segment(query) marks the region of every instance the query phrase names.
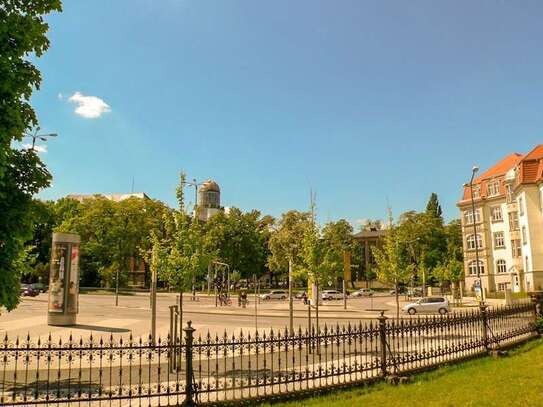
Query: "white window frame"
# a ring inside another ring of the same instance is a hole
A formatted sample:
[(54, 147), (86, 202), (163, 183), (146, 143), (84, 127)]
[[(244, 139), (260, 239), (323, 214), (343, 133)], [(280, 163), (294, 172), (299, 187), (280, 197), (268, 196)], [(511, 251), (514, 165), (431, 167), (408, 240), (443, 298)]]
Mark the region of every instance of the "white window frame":
[(519, 230), (519, 223), (518, 212), (514, 211), (516, 212), (510, 212), (509, 215), (509, 228), (512, 232), (513, 231)]
[(527, 244), (527, 233), (526, 226), (522, 226), (522, 230), (521, 234), (522, 240), (522, 244), (525, 245)]
[(472, 234), (467, 236), (466, 241), (466, 246), (468, 250), (475, 250), (475, 247), (479, 249), (483, 248), (483, 243), (481, 234), (478, 234), (474, 235)]
[(512, 201), (512, 188), (511, 184), (507, 183), (505, 186), (506, 190), (506, 197), (507, 203), (511, 203)]
[(487, 186), (488, 196), (490, 197), (494, 197), (499, 195), (500, 194), (499, 185), (500, 187), (499, 180), (490, 180)]
[(496, 272), (502, 274), (507, 272), (507, 265), (505, 260), (501, 259), (500, 259), (496, 261)]
[(496, 249), (501, 249), (505, 248), (505, 236), (503, 231), (498, 231), (493, 233), (494, 247)]
[(491, 208), (491, 218), (493, 222), (503, 222), (503, 215), (501, 206), (495, 206)]
[[(477, 275), (477, 265), (476, 260), (473, 260), (468, 263), (468, 274), (471, 275)], [(479, 260), (479, 268), (480, 274), (484, 274), (484, 262), (481, 260)]]
[(522, 196), (518, 198), (518, 208), (519, 216), (523, 216), (524, 214), (524, 201), (522, 197)]
[(474, 185), (472, 188), (473, 193), (472, 196), (475, 200), (476, 199), (480, 198), (480, 185)]
[(514, 258), (522, 257), (522, 245), (520, 240), (518, 239), (513, 239), (515, 240), (511, 240), (511, 244), (512, 256)]
[[(465, 224), (469, 225), (474, 223), (474, 219), (475, 219), (475, 223), (480, 223), (481, 219), (480, 212), (479, 208), (478, 210), (477, 208), (474, 213), (470, 208), (469, 210), (464, 211), (464, 216)], [(475, 213), (475, 216), (472, 214)]]

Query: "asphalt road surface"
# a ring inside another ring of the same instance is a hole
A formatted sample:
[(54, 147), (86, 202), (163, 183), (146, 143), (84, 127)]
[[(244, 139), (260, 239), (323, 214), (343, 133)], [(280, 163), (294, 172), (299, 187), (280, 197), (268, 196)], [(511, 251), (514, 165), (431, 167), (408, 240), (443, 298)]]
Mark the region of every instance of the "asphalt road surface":
[[(34, 340), (46, 340), (50, 334), (55, 339), (67, 340), (71, 334), (74, 338), (87, 337), (92, 333), (94, 337), (104, 336), (147, 338), (150, 332), (151, 320), (150, 302), (148, 294), (124, 295), (119, 296), (119, 306), (115, 307), (115, 297), (111, 295), (81, 294), (79, 298), (79, 313), (77, 317), (77, 325), (68, 327), (47, 326), (47, 306), (48, 294), (44, 293), (36, 297), (24, 297), (17, 309), (9, 313), (4, 310), (0, 316), (0, 335), (13, 339), (18, 336), (22, 339), (28, 335)], [(191, 294), (184, 294), (183, 309), (183, 325), (190, 319), (193, 323), (193, 327), (202, 335), (207, 333), (223, 335), (226, 330), (229, 335), (238, 333), (242, 330), (247, 333), (256, 330), (284, 329), (288, 324), (288, 301), (273, 300), (260, 302), (255, 312), (254, 298), (250, 296), (247, 308), (238, 307), (236, 298), (233, 298), (233, 305), (216, 307), (214, 297), (198, 296), (196, 301), (191, 301)], [(349, 298), (347, 311), (343, 309), (343, 301), (328, 301), (319, 307), (319, 326), (341, 324), (356, 323), (362, 318), (376, 318), (380, 312), (368, 309), (386, 309), (389, 315), (393, 313), (394, 298), (390, 296), (376, 296), (372, 299), (366, 298)], [(176, 304), (177, 294), (164, 294), (157, 295), (157, 336), (166, 336), (171, 322), (169, 306)], [(303, 305), (301, 301), (294, 300), (294, 326), (305, 328), (308, 324), (308, 307)], [(315, 309), (311, 309), (312, 324), (315, 325)]]

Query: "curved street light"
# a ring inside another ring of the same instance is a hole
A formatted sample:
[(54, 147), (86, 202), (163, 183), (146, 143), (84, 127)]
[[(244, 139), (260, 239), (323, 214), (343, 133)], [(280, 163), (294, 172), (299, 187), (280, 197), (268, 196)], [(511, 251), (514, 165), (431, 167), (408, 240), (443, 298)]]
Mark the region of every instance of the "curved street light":
[(482, 285), (481, 275), (480, 271), (479, 254), (479, 246), (477, 236), (477, 229), (475, 211), (475, 200), (473, 192), (473, 183), (475, 176), (479, 170), (478, 166), (474, 165), (472, 168), (472, 172), (470, 181), (468, 185), (470, 189), (471, 207), (472, 213), (472, 217), (473, 231), (475, 240), (475, 244), (476, 272), (478, 284), (481, 291), (481, 304), (484, 304), (484, 289)]
[(25, 133), (24, 136), (32, 138), (32, 145), (31, 150), (35, 152), (35, 146), (36, 140), (40, 140), (46, 142), (48, 138), (55, 137), (59, 136), (58, 135), (57, 133), (39, 134), (37, 133), (40, 131), (40, 127), (36, 127), (36, 128), (33, 134), (31, 133)]

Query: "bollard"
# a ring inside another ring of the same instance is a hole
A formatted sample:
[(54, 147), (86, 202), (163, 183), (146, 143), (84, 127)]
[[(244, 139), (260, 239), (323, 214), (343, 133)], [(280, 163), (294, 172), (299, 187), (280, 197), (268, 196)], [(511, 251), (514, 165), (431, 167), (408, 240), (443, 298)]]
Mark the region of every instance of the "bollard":
[(381, 354), (381, 358), (380, 362), (381, 368), (381, 374), (384, 379), (387, 375), (387, 355), (386, 348), (387, 344), (386, 337), (386, 321), (388, 318), (384, 315), (384, 311), (382, 311), (378, 319), (379, 321), (379, 332), (380, 336)]
[(193, 352), (192, 348), (193, 344), (193, 336), (195, 329), (191, 327), (192, 321), (187, 321), (187, 326), (182, 330), (185, 332), (185, 336), (186, 356), (185, 360), (186, 366), (186, 380), (185, 401), (183, 402), (183, 406), (195, 406), (194, 396), (193, 373), (193, 364), (192, 366), (193, 358)]

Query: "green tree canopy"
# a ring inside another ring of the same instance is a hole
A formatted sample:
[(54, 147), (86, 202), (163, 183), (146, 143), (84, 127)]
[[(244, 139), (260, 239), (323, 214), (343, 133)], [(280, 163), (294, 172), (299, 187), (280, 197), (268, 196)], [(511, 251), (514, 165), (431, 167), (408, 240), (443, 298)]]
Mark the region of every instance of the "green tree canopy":
[(35, 152), (30, 150), (20, 151), (12, 147), (12, 141), (21, 141), (26, 131), (38, 126), (38, 119), (29, 102), (34, 89), (39, 89), (41, 82), (40, 72), (31, 61), (31, 56), (41, 57), (50, 45), (47, 36), (48, 26), (43, 16), (53, 11), (61, 11), (61, 0), (36, 0), (32, 1), (4, 0), (0, 7), (0, 215), (0, 305), (10, 310), (17, 305), (19, 297), (19, 278), (24, 269), (26, 255), (25, 242), (31, 238), (33, 225), (33, 205), (32, 196), (50, 184), (51, 176)]
[(67, 211), (72, 217), (67, 217), (57, 229), (58, 231), (78, 233), (81, 237), (80, 265), (82, 285), (96, 285), (100, 284), (113, 285), (116, 271), (119, 270), (122, 282), (126, 279), (130, 260), (144, 257), (152, 249), (151, 232), (162, 237), (166, 232), (165, 217), (171, 210), (159, 201), (135, 198), (131, 198), (118, 202), (111, 201), (99, 195), (82, 203), (66, 202), (70, 200), (59, 201), (59, 209)]
[(443, 222), (442, 214), (442, 210), (436, 193), (432, 193), (427, 204), (426, 209), (426, 214), (434, 218), (439, 219)]
[(220, 212), (209, 219), (206, 225), (206, 248), (208, 252), (215, 254), (216, 259), (229, 265), (231, 269), (239, 272), (241, 278), (251, 278), (253, 274), (262, 275), (266, 266), (266, 246), (270, 231), (267, 225), (269, 218), (262, 221), (260, 212), (254, 211), (245, 213), (237, 208), (231, 208), (228, 214)]
[(269, 240), (269, 246), (270, 254), (268, 258), (268, 264), (270, 271), (280, 274), (284, 274), (288, 272), (288, 268), (289, 258), (292, 262), (294, 272), (303, 265), (302, 249), (302, 243), (307, 229), (311, 224), (311, 216), (309, 212), (303, 212), (291, 210), (283, 214), (277, 225), (273, 231)]
[(409, 248), (400, 230), (396, 225), (389, 228), (384, 240), (382, 247), (376, 246), (372, 248), (374, 257), (376, 261), (376, 271), (378, 279), (384, 283), (395, 286), (396, 308), (397, 317), (399, 317), (399, 301), (398, 297), (400, 284), (406, 284), (411, 278), (414, 266), (410, 259)]

